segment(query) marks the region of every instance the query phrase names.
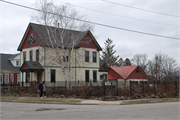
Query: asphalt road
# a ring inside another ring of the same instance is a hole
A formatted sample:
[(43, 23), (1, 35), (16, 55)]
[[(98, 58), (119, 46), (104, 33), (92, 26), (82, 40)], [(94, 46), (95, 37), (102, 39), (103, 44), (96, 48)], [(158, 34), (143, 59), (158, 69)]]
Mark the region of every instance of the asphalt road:
[[(1, 109), (0, 114), (1, 120), (54, 120), (62, 120), (66, 119), (71, 120), (100, 120), (98, 119), (105, 120), (136, 120), (179, 120), (179, 108), (180, 102), (162, 103), (146, 104), (124, 105), (77, 105), (47, 104), (25, 103), (2, 102), (1, 102)], [(42, 109), (40, 108), (45, 108), (48, 110)]]

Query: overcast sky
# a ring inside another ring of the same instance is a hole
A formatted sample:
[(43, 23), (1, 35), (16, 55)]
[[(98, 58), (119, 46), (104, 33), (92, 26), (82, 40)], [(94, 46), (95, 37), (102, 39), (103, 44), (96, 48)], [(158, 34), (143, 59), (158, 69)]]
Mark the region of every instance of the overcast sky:
[[(102, 13), (74, 6), (74, 8), (78, 10), (80, 14), (87, 16), (90, 21), (117, 27), (127, 29), (165, 36), (180, 38), (180, 22), (180, 18), (176, 17), (158, 14), (140, 10), (135, 9), (113, 4), (100, 0), (63, 0), (55, 0), (54, 2), (57, 4), (64, 4), (61, 2), (68, 2), (72, 4), (92, 9), (109, 13), (109, 14)], [(102, 48), (104, 47), (104, 43), (109, 37), (115, 45), (116, 55), (118, 55), (124, 59), (127, 58), (131, 59), (135, 54), (148, 54), (148, 59), (152, 59), (155, 53), (162, 53), (166, 54), (171, 57), (173, 57), (176, 61), (180, 61), (178, 59), (180, 52), (179, 53), (180, 40), (173, 39), (141, 34), (100, 26), (95, 25), (93, 33), (96, 39)], [(24, 34), (29, 22), (36, 22), (31, 19), (31, 17), (34, 11), (9, 4), (0, 1), (0, 49), (0, 53), (7, 53), (11, 54), (18, 53), (17, 49), (20, 42)], [(173, 15), (180, 16), (180, 0), (114, 0), (113, 2), (126, 5), (149, 10)], [(36, 0), (5, 0), (12, 2), (32, 7)], [(147, 22), (141, 20), (153, 21), (151, 22)], [(136, 19), (131, 19), (127, 17), (135, 18)], [(126, 17), (120, 17), (124, 15)], [(169, 25), (163, 25), (167, 23)], [(142, 19), (138, 21), (137, 19)], [(111, 1), (113, 0), (106, 0)]]

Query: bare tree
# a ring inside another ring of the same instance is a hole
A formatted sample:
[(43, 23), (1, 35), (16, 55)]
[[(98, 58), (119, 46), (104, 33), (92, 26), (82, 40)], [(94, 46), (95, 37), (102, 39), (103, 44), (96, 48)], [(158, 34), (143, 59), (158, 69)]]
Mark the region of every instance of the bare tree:
[(160, 81), (164, 80), (169, 81), (175, 78), (174, 77), (174, 76), (178, 69), (176, 68), (178, 67), (176, 61), (172, 58), (164, 54), (158, 53), (160, 54), (155, 54), (155, 55), (153, 59), (154, 60), (149, 60), (148, 65), (148, 73), (151, 79), (155, 79), (156, 81)]
[[(43, 0), (39, 0), (35, 5), (37, 9), (38, 9), (42, 10), (32, 16), (33, 18), (41, 24), (45, 26), (44, 28), (46, 32), (44, 33), (46, 36), (46, 40), (44, 40), (45, 43), (43, 47), (47, 49), (50, 49), (52, 54), (56, 56), (55, 57), (54, 59), (51, 55), (50, 59), (52, 59), (57, 62), (60, 67), (61, 68), (62, 68), (63, 73), (66, 83), (66, 87), (72, 89), (72, 65), (73, 59), (74, 49), (79, 41), (79, 38), (83, 35), (86, 30), (88, 30), (92, 29), (92, 26), (86, 23), (77, 21), (78, 20), (72, 19), (74, 18), (81, 19), (85, 19), (84, 16), (80, 16), (76, 10), (72, 8), (69, 4), (63, 5), (57, 5), (52, 2), (53, 1)], [(66, 56), (69, 56), (68, 61)], [(65, 65), (63, 61), (63, 59), (65, 61)], [(69, 85), (68, 82), (68, 78), (69, 80)], [(47, 55), (45, 59), (47, 59)]]
[(146, 54), (136, 54), (136, 56), (135, 54), (131, 60), (131, 63), (134, 65), (139, 65), (141, 68), (142, 69), (146, 72), (147, 71), (147, 67), (148, 63), (147, 56)]

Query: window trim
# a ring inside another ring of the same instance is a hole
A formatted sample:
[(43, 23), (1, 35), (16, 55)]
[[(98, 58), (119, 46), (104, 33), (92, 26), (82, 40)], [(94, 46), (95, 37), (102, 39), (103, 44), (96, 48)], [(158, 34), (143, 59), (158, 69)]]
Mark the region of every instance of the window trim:
[[(36, 61), (39, 62), (39, 49), (37, 49), (36, 52)], [(37, 50), (38, 52), (38, 60), (37, 57)]]
[[(5, 74), (5, 84), (8, 84), (9, 82), (9, 74)], [(6, 82), (6, 75), (8, 75), (8, 82)]]
[(23, 54), (23, 62), (27, 61), (26, 60), (26, 51), (24, 51)]
[(0, 80), (1, 85), (3, 82), (3, 75), (4, 74), (0, 73), (0, 76), (2, 76), (2, 83)]
[[(50, 69), (50, 76), (51, 83), (54, 83), (56, 82), (56, 69)], [(52, 82), (52, 72), (51, 71), (54, 70), (54, 75), (55, 73), (54, 77), (54, 81)]]
[[(90, 72), (89, 70), (85, 70), (85, 82), (90, 82)], [(86, 77), (86, 72), (88, 72), (89, 73), (88, 80), (89, 81), (86, 80), (87, 76)]]
[[(20, 74), (18, 74), (17, 75), (17, 83), (20, 83), (21, 79)], [(18, 79), (18, 75), (19, 75), (19, 81)]]
[[(85, 51), (85, 62), (88, 62), (89, 62), (89, 51)], [(88, 52), (88, 56), (86, 56), (86, 52), (87, 54)], [(86, 57), (88, 58), (87, 61), (86, 61)]]
[[(97, 70), (93, 70), (93, 82), (97, 82)], [(94, 81), (94, 77), (96, 77), (96, 81)], [(94, 76), (94, 71), (96, 74), (96, 76)]]
[[(10, 74), (10, 82), (13, 83), (14, 83), (14, 78), (14, 74)], [(12, 79), (13, 77), (13, 82), (12, 80), (11, 77), (12, 76), (13, 76)]]
[[(97, 63), (97, 52), (93, 51), (92, 54), (92, 59), (93, 63)], [(95, 62), (94, 59), (94, 52), (95, 54)]]
[(63, 58), (63, 62), (67, 62), (65, 60), (65, 56), (67, 61), (68, 63), (68, 56), (66, 56), (64, 54)]
[(29, 52), (29, 61), (33, 61), (33, 54), (32, 50), (30, 51)]
[[(18, 59), (16, 62), (16, 66), (19, 66), (20, 65)], [(17, 65), (17, 63), (18, 63), (18, 64)]]

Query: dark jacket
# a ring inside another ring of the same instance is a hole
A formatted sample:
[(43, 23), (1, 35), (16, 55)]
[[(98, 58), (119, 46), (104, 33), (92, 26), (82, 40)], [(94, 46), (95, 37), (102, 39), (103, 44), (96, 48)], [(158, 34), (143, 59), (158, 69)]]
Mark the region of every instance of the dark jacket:
[(38, 86), (38, 90), (43, 90), (43, 84), (41, 82)]

